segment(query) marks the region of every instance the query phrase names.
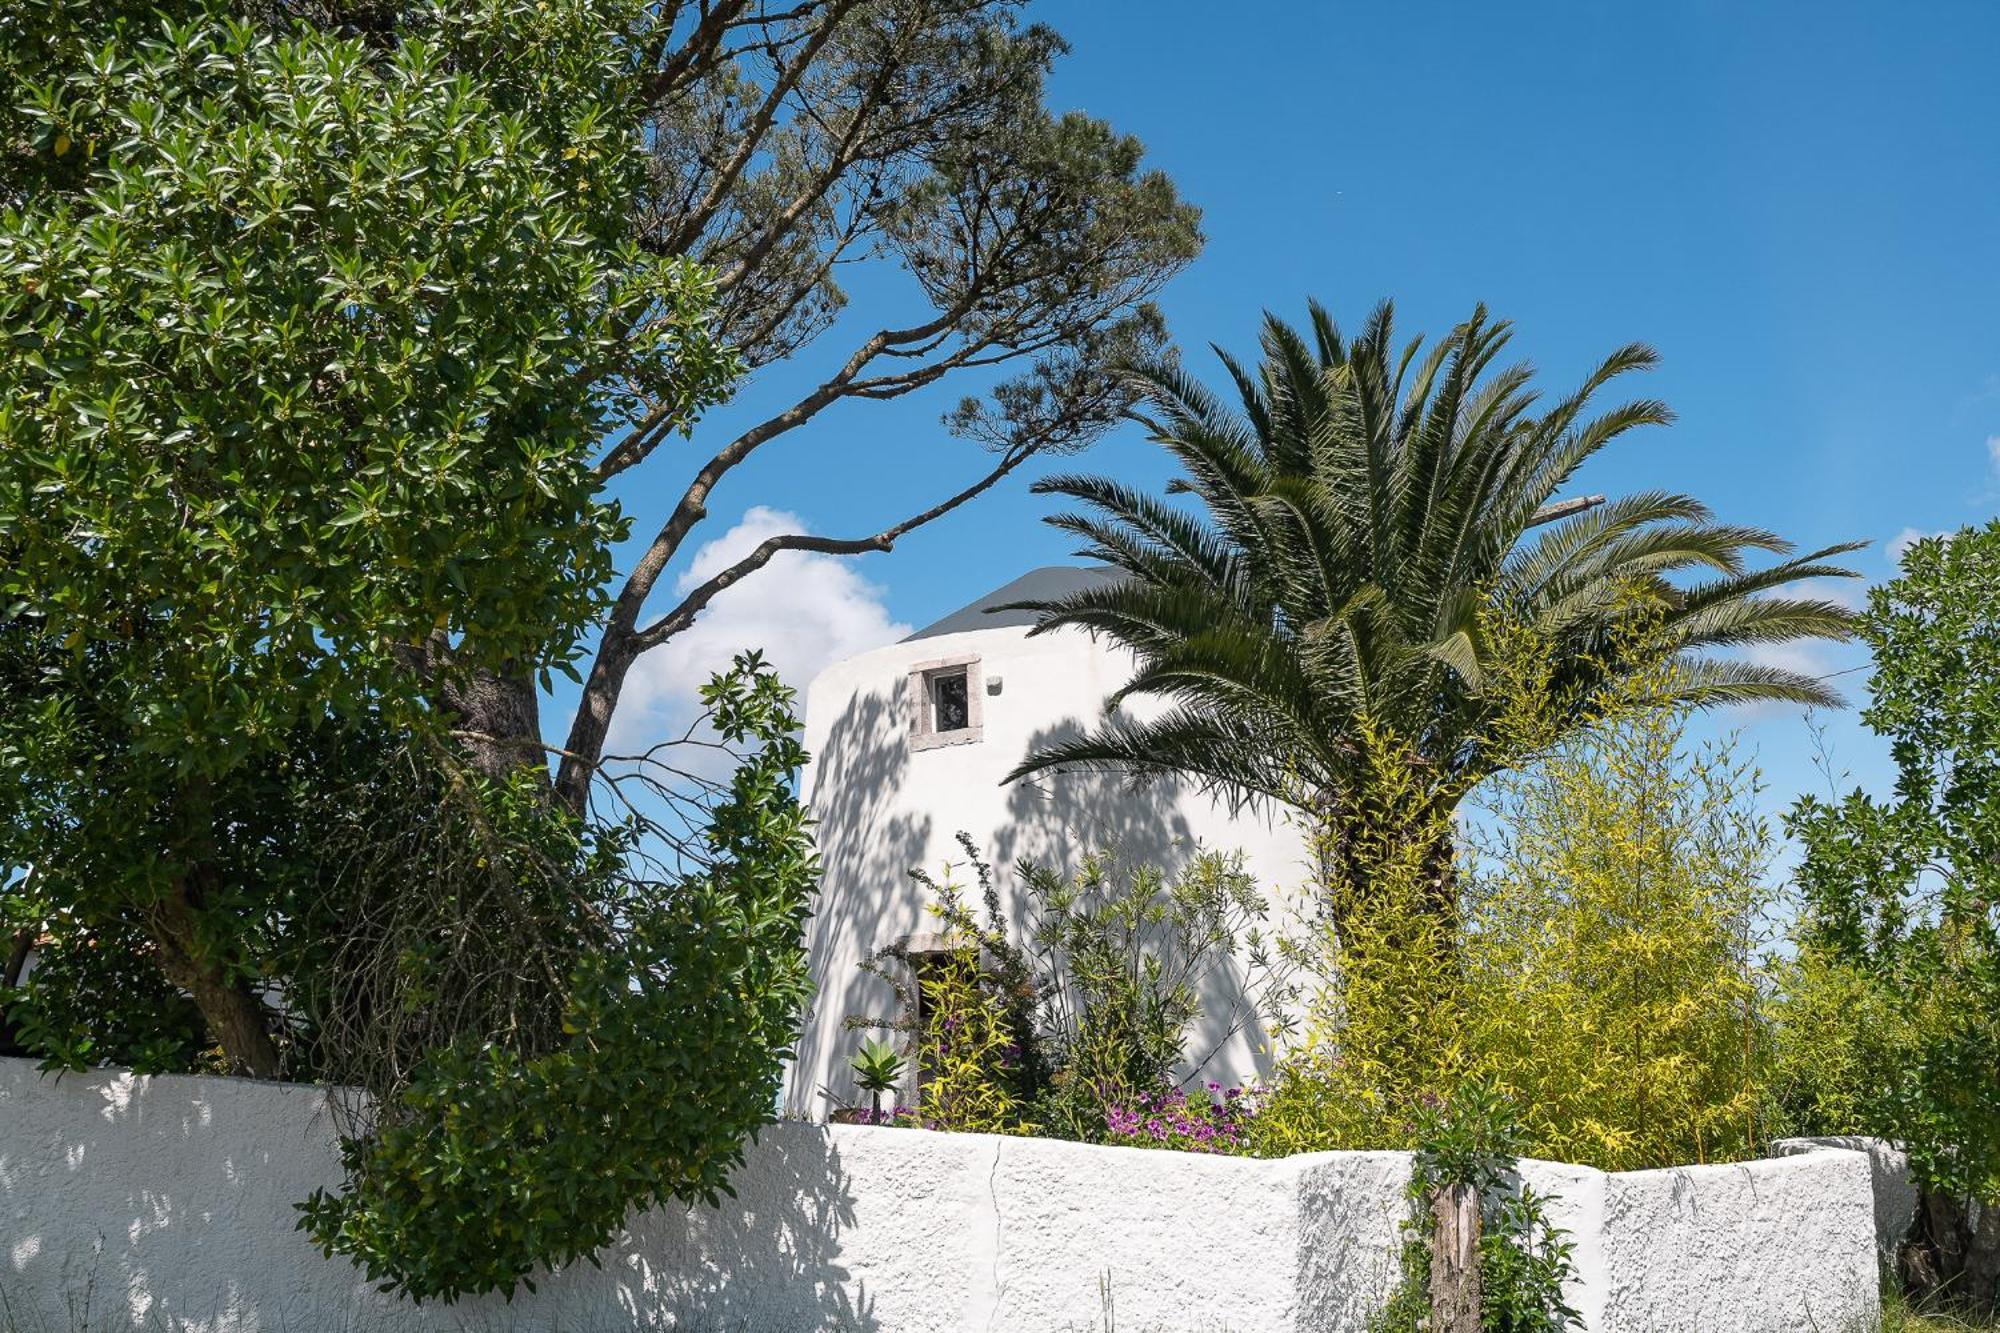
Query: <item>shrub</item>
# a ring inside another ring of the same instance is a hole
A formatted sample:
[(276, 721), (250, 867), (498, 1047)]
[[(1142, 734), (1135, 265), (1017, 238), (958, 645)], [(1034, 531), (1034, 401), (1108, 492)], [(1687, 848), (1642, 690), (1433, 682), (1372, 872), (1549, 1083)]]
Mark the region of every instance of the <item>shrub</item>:
[[(1077, 873), (1067, 878), (1046, 867), (1022, 863), (1018, 871), (1026, 896), (1043, 1042), (1051, 1065), (1050, 1086), (1037, 1110), (1045, 1131), (1087, 1140), (1106, 1136), (1111, 1113), (1188, 1105), (1175, 1086), (1183, 1069), (1200, 1069), (1215, 1049), (1253, 1023), (1261, 1036), (1276, 1036), (1288, 1021), (1293, 998), (1286, 970), (1263, 930), (1270, 907), (1239, 856), (1203, 851), (1171, 876), (1154, 866), (1128, 865), (1110, 851), (1086, 854)], [(1240, 965), (1242, 1005), (1217, 1019), (1208, 1051), (1188, 1050), (1195, 1030), (1206, 1016), (1203, 998), (1220, 972)]]
[(1760, 1113), (1771, 1053), (1758, 973), (1772, 836), (1756, 808), (1758, 774), (1724, 745), (1690, 745), (1683, 713), (1649, 709), (1631, 714), (1561, 746), (1534, 766), (1489, 782), (1465, 877), (1464, 958), (1467, 1064), (1513, 1098), (1529, 1153), (1616, 1170), (1754, 1156), (1763, 1138)]
[[(1646, 705), (1643, 691), (1617, 713), (1488, 785), (1471, 853), (1452, 872), (1456, 922), (1418, 907), (1440, 889), (1440, 871), (1420, 854), (1430, 837), (1398, 831), (1422, 816), (1422, 767), (1404, 762), (1394, 738), (1370, 731), (1363, 739), (1380, 774), (1373, 785), (1391, 805), (1367, 825), (1384, 831), (1345, 859), (1370, 868), (1365, 877), (1333, 883), (1334, 908), (1305, 952), (1318, 983), (1300, 1045), (1280, 1067), (1252, 1134), (1260, 1153), (1412, 1146), (1422, 1105), (1477, 1077), (1518, 1105), (1525, 1152), (1616, 1169), (1743, 1156), (1756, 1150), (1771, 1041), (1760, 1001), (1757, 948), (1770, 836), (1754, 810), (1755, 774), (1720, 748), (1687, 746), (1684, 714)], [(1522, 753), (1535, 735), (1532, 700), (1516, 709)]]
[(976, 876), (985, 917), (983, 922), (970, 908), (949, 864), (940, 879), (917, 867), (909, 875), (927, 893), (926, 913), (936, 922), (942, 948), (913, 955), (907, 935), (881, 948), (861, 966), (885, 982), (897, 999), (893, 1017), (848, 1016), (846, 1027), (898, 1033), (914, 1057), (922, 1089), (918, 1116), (927, 1127), (970, 1132), (1033, 1132), (1028, 1110), (1049, 1084), (1036, 1029), (1038, 989), (1026, 956), (1010, 940), (990, 866), (980, 858), (969, 836), (961, 831), (957, 838)]
[(349, 1255), (382, 1285), (418, 1300), (532, 1286), (532, 1271), (587, 1256), (612, 1238), (631, 1210), (676, 1199), (714, 1201), (742, 1156), (743, 1140), (773, 1116), (780, 1074), (810, 984), (800, 941), (819, 869), (793, 783), (802, 756), (790, 691), (752, 654), (703, 691), (724, 742), (758, 746), (738, 767), (703, 836), (706, 865), (669, 881), (619, 875), (600, 906), (620, 929), (572, 969), (559, 1009), (562, 1040), (549, 1049), (520, 1049), (488, 1040), (458, 1040), (419, 1061), (402, 1096), (379, 1108), (372, 1130), (343, 1139), (346, 1192), (318, 1191), (303, 1205), (300, 1225), (325, 1252)]
[(1980, 1207), (2000, 1202), (2000, 637), (2000, 522), (1917, 543), (1905, 555), (1900, 576), (1872, 592), (1862, 629), (1876, 666), (1865, 724), (1888, 741), (1899, 771), (1893, 797), (1881, 801), (1857, 790), (1839, 799), (1804, 798), (1792, 810), (1789, 826), (1801, 845), (1797, 964), (1786, 972), (1779, 1106), (1799, 1131), (1868, 1133), (1903, 1141), (1926, 1195), (1917, 1233), (1904, 1253), (1905, 1277), (1920, 1297), (1942, 1287), (1976, 1309), (2000, 1308), (2000, 1243)]
[(1395, 739), (1370, 725), (1357, 741), (1373, 774), (1370, 784), (1377, 805), (1363, 821), (1322, 829), (1320, 840), (1339, 839), (1339, 855), (1321, 855), (1327, 907), (1312, 932), (1290, 951), (1310, 987), (1298, 1042), (1280, 1065), (1250, 1131), (1253, 1150), (1267, 1156), (1345, 1148), (1409, 1148), (1421, 1104), (1463, 1077), (1466, 1067), (1464, 999), (1451, 917), (1431, 908), (1441, 887), (1434, 853), (1445, 817), (1432, 812), (1421, 771)]
[[(1259, 1008), (1277, 1011), (1276, 1026), (1291, 1001), (1282, 963), (1261, 932), (1268, 905), (1237, 857), (1201, 852), (1173, 876), (1151, 866), (1125, 866), (1114, 853), (1090, 852), (1072, 877), (1024, 861), (1017, 869), (1025, 894), (1028, 948), (1013, 942), (991, 870), (966, 833), (958, 840), (976, 876), (984, 917), (974, 916), (954, 878), (913, 871), (948, 947), (912, 956), (907, 937), (880, 950), (862, 967), (887, 982), (897, 999), (900, 1017), (849, 1017), (847, 1026), (900, 1032), (916, 1060), (923, 1084), (918, 1118), (941, 1129), (1036, 1132), (1088, 1141), (1234, 1144), (1242, 1140), (1241, 1107), (1215, 1105), (1211, 1113), (1174, 1084), (1190, 1061), (1187, 1042), (1205, 1015), (1202, 994), (1213, 975), (1242, 957), (1249, 1005), (1223, 1018), (1220, 1041), (1259, 1018)], [(1143, 1127), (1150, 1121), (1186, 1123), (1185, 1133), (1155, 1133)]]
[(35, 894), (31, 877), (0, 891), (0, 940), (12, 945), (17, 927), (39, 941), (33, 970), (22, 984), (10, 986), (0, 977), (0, 1054), (29, 1054), (39, 1057), (43, 1070), (87, 1068), (102, 1064), (124, 1065), (141, 1074), (185, 1071), (200, 1066), (210, 1042), (200, 1013), (186, 996), (167, 983), (151, 954), (154, 945), (139, 930), (114, 924), (94, 925), (59, 912)]

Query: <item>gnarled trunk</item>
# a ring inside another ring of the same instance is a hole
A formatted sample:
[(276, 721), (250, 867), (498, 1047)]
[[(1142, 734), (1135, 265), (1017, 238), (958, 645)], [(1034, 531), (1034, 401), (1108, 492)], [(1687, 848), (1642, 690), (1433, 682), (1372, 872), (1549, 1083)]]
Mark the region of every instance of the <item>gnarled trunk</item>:
[(159, 951), (159, 963), (166, 978), (191, 996), (234, 1069), (260, 1078), (275, 1079), (281, 1075), (281, 1059), (270, 1034), (268, 1009), (243, 981), (230, 979), (223, 968), (200, 943), (197, 926), (198, 892), (185, 877), (176, 882), (147, 915), (148, 932)]
[(1984, 1318), (2000, 1309), (2000, 1207), (1929, 1190), (1923, 1191), (1911, 1234), (1899, 1249), (1898, 1266), (1906, 1289), (1918, 1303), (1937, 1302), (1966, 1309)]
[(1431, 1312), (1430, 1333), (1480, 1333), (1483, 1296), (1479, 1259), (1482, 1224), (1478, 1189), (1469, 1183), (1440, 1186), (1433, 1196), (1429, 1294)]
[(539, 698), (532, 674), (525, 671), (492, 672), (478, 671), (443, 677), (438, 700), (454, 717), (454, 726), (474, 767), (485, 776), (501, 781), (524, 767), (541, 767), (545, 761), (539, 722)]

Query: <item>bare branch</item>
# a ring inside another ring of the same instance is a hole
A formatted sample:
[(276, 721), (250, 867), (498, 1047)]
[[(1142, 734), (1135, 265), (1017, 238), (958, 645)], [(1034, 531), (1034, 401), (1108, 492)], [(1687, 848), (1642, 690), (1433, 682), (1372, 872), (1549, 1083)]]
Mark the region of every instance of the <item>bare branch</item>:
[(677, 607), (636, 635), (640, 652), (646, 651), (688, 628), (699, 614), (718, 594), (766, 564), (781, 551), (801, 551), (837, 555), (850, 555), (890, 550), (900, 537), (951, 512), (991, 488), (1037, 451), (1029, 447), (1012, 452), (984, 476), (958, 493), (899, 523), (868, 536), (846, 540), (802, 534), (783, 534), (768, 538), (749, 554), (688, 593)]
[(688, 249), (720, 208), (767, 136), (782, 105), (857, 1), (836, 0), (802, 49), (781, 67), (767, 95), (746, 128), (732, 157), (717, 173), (702, 201), (690, 211), (663, 245), (667, 253), (678, 254)]
[(1601, 493), (1548, 504), (1537, 510), (1531, 517), (1527, 526), (1533, 527), (1547, 524), (1588, 511), (1605, 503), (1606, 497)]

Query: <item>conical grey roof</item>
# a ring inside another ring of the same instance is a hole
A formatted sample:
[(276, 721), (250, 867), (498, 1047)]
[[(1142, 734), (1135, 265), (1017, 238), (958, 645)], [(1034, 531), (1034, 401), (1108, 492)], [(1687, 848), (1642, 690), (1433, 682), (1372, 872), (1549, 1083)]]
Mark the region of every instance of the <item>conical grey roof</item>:
[(1118, 571), (1107, 566), (1046, 566), (1031, 571), (908, 636), (904, 642), (990, 628), (1033, 625), (1037, 618), (1033, 612), (1018, 610), (994, 612), (990, 608), (1022, 600), (1049, 600), (1082, 590), (1114, 583), (1125, 577)]

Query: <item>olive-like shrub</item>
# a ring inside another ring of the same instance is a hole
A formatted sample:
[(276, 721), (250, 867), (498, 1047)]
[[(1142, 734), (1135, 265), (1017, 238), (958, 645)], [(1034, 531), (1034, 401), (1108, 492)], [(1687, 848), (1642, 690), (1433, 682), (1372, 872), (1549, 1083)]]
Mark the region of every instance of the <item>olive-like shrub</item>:
[(351, 1256), (382, 1286), (419, 1300), (532, 1287), (535, 1271), (585, 1258), (613, 1238), (630, 1210), (677, 1200), (716, 1201), (746, 1142), (774, 1114), (781, 1064), (790, 1053), (810, 984), (801, 938), (819, 873), (808, 821), (793, 784), (802, 761), (793, 694), (752, 654), (703, 690), (716, 731), (730, 745), (752, 747), (710, 813), (699, 851), (706, 863), (676, 877), (649, 880), (624, 869), (631, 857), (607, 858), (595, 866), (605, 947), (576, 958), (559, 1008), (562, 1039), (545, 1051), (494, 1040), (460, 1039), (425, 1057), (393, 1103), (371, 1108), (372, 1125), (344, 1139), (345, 1191), (318, 1191), (302, 1207), (301, 1226), (326, 1253)]

